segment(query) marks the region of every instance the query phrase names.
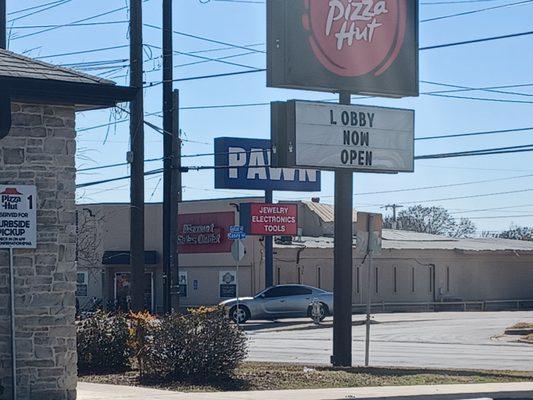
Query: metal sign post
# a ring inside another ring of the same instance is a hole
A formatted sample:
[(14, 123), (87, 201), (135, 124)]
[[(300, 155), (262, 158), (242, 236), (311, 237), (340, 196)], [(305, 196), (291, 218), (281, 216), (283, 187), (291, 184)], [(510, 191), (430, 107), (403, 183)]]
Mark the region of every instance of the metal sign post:
[(365, 320), (366, 327), (365, 350), (365, 366), (369, 366), (370, 340), (371, 312), (371, 292), (372, 286), (371, 282), (372, 272), (372, 264), (374, 251), (379, 250), (379, 243), (374, 232), (375, 226), (375, 220), (376, 216), (371, 213), (368, 217), (368, 236), (367, 249), (368, 259), (367, 282), (366, 307), (366, 322)]
[(16, 354), (15, 315), (15, 299), (14, 276), (13, 249), (11, 246), (9, 249), (9, 268), (10, 290), (10, 305), (11, 343), (12, 367), (12, 389), (13, 399), (17, 399), (16, 372)]
[(236, 322), (239, 327), (240, 325), (240, 320), (239, 316), (240, 312), (239, 301), (239, 279), (238, 275), (239, 269), (239, 265), (245, 255), (245, 248), (244, 244), (241, 240), (246, 238), (246, 234), (244, 232), (244, 227), (240, 226), (231, 226), (228, 236), (229, 239), (234, 240), (234, 242), (231, 248), (231, 254), (235, 261), (236, 265)]
[[(353, 171), (337, 170), (335, 174), (334, 235), (334, 289), (333, 294), (334, 298), (333, 339), (333, 353), (331, 361), (334, 366), (350, 367), (352, 363), (352, 277), (353, 273), (352, 258), (353, 236), (353, 209)], [(340, 104), (349, 104), (351, 99), (349, 93), (340, 93)]]

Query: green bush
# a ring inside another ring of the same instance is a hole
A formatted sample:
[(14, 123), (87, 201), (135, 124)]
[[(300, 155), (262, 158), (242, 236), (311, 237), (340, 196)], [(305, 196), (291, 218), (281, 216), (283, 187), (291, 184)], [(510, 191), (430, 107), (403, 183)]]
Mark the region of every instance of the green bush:
[(100, 311), (81, 321), (77, 322), (77, 340), (78, 370), (82, 373), (92, 373), (115, 372), (123, 371), (128, 368), (131, 354), (130, 333), (128, 321), (126, 317), (121, 314), (113, 315)]
[(247, 340), (243, 332), (229, 320), (223, 307), (193, 310), (187, 315), (173, 314), (145, 324), (142, 329), (146, 333), (138, 357), (142, 379), (187, 380), (201, 381), (209, 378), (229, 376), (245, 358), (247, 353)]

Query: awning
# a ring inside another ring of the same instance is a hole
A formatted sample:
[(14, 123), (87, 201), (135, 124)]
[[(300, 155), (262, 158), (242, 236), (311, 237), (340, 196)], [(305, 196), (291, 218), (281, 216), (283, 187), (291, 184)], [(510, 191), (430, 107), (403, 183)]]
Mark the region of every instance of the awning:
[[(130, 265), (130, 251), (105, 251), (103, 255), (102, 262), (103, 265)], [(159, 260), (157, 251), (145, 251), (144, 256), (145, 261), (145, 265), (153, 265), (158, 264)]]

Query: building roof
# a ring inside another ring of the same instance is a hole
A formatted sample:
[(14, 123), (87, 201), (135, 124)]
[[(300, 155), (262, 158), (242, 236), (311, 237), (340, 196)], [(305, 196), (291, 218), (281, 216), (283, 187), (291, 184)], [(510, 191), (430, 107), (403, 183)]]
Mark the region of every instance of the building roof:
[[(303, 201), (302, 202), (309, 210), (317, 215), (323, 222), (328, 223), (334, 223), (334, 206), (330, 204), (319, 203), (315, 202)], [(352, 219), (353, 217), (353, 222), (357, 222), (357, 211), (353, 209)]]
[(0, 49), (0, 77), (6, 77), (53, 80), (64, 82), (74, 82), (78, 83), (116, 85), (113, 81), (93, 76), (68, 68), (56, 66), (12, 52), (4, 49)]
[(117, 86), (114, 82), (77, 71), (30, 58), (4, 49), (0, 49), (0, 83), (4, 95), (8, 95), (13, 101), (30, 102), (50, 104), (57, 104), (76, 105), (80, 108), (108, 107), (120, 102), (132, 100), (138, 89), (127, 87)]
[[(392, 250), (446, 250), (469, 251), (502, 251), (533, 252), (533, 241), (524, 241), (494, 238), (451, 238), (443, 236), (422, 233), (384, 229), (382, 236), (382, 248)], [(333, 249), (334, 239), (330, 237), (302, 237), (300, 241), (295, 241), (290, 245), (276, 244), (275, 247), (280, 248), (314, 248), (318, 249), (322, 248), (329, 249)]]

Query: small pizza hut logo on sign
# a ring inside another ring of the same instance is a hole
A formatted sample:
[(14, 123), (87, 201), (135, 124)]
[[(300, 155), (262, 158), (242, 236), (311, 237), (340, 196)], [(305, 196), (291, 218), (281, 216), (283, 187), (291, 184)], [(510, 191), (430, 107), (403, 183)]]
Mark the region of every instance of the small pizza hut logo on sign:
[[(306, 12), (302, 18), (303, 28), (310, 32), (309, 42), (314, 53), (322, 65), (330, 71), (340, 76), (355, 77), (371, 73), (378, 76), (384, 73), (391, 66), (398, 56), (404, 43), (407, 23), (407, 2), (402, 0), (363, 0), (359, 1), (351, 0), (304, 0)], [(364, 57), (359, 56), (364, 53)]]
[(5, 210), (18, 210), (18, 207), (22, 200), (22, 193), (18, 192), (16, 188), (7, 188), (2, 192), (0, 193), (1, 197), (1, 207)]

